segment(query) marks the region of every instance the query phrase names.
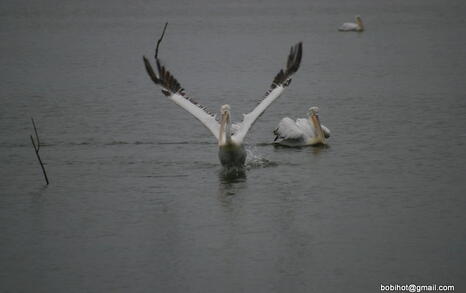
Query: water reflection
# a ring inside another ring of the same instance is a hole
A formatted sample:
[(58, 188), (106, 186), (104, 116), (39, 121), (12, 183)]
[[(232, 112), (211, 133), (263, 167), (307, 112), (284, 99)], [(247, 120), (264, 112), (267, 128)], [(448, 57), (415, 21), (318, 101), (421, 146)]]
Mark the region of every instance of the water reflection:
[(289, 152), (292, 151), (298, 152), (305, 151), (310, 151), (314, 154), (318, 154), (322, 152), (323, 151), (330, 149), (330, 145), (326, 144), (320, 144), (309, 146), (288, 146), (276, 144), (274, 144), (274, 149), (277, 151)]
[(223, 168), (219, 173), (220, 182), (223, 184), (232, 184), (240, 182), (244, 182), (246, 179), (246, 170), (243, 166), (242, 168)]
[(317, 155), (331, 148), (330, 147), (328, 144), (319, 144), (309, 147), (311, 148), (311, 152), (315, 155)]
[(229, 197), (236, 194), (237, 191), (244, 188), (247, 177), (246, 176), (246, 168), (223, 168), (219, 173), (219, 198), (223, 201)]

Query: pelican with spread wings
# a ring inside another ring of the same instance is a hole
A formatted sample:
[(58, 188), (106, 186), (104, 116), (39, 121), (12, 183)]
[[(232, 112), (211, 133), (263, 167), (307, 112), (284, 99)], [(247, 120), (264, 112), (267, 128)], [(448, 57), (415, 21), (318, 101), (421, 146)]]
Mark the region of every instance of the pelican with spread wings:
[(205, 107), (199, 104), (191, 98), (186, 95), (184, 90), (172, 74), (161, 64), (160, 59), (156, 58), (157, 73), (153, 70), (151, 64), (145, 56), (143, 58), (146, 70), (149, 76), (156, 85), (160, 87), (162, 93), (191, 114), (201, 122), (217, 138), (219, 149), (219, 158), (222, 165), (226, 167), (243, 167), (246, 159), (246, 153), (243, 142), (249, 130), (255, 122), (264, 112), (281, 94), (290, 83), (293, 75), (299, 68), (302, 57), (302, 43), (300, 42), (291, 48), (287, 61), (286, 68), (279, 71), (265, 95), (258, 105), (249, 114), (243, 114), (243, 121), (233, 125), (230, 118), (230, 105), (224, 105), (220, 107), (220, 121), (217, 120), (215, 115), (207, 111)]

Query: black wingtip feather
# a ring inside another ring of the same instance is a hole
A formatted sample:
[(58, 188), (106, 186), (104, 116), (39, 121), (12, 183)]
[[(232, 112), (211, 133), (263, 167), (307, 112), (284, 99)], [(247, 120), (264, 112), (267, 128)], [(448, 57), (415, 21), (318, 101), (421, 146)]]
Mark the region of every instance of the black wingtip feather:
[(155, 59), (158, 73), (158, 77), (154, 71), (151, 64), (145, 56), (143, 56), (145, 67), (148, 74), (155, 84), (160, 85), (162, 93), (166, 96), (169, 96), (173, 94), (179, 94), (187, 100), (203, 110), (212, 117), (216, 116), (210, 112), (203, 106), (185, 94), (184, 90), (174, 76), (163, 66), (158, 58)]
[(295, 45), (291, 47), (289, 55), (288, 54), (286, 69), (279, 72), (275, 77), (273, 81), (273, 85), (279, 85), (288, 86), (290, 83), (290, 79), (291, 75), (292, 75), (298, 71), (302, 58), (302, 42), (300, 42)]
[(150, 63), (146, 57), (144, 56), (143, 55), (143, 59), (145, 66), (146, 71), (151, 79), (155, 84), (159, 84), (160, 82), (159, 78), (158, 78), (153, 69)]

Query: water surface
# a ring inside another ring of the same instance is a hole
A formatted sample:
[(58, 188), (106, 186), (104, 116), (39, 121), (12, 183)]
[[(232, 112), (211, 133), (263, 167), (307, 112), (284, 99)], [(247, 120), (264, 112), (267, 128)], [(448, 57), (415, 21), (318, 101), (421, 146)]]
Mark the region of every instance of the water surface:
[[(141, 2), (3, 1), (0, 5), (0, 63), (1, 67), (0, 148), (0, 292), (377, 292), (381, 284), (454, 284), (459, 292), (466, 284), (465, 224), (466, 104), (465, 4), (461, 1), (295, 1), (288, 3), (281, 1), (149, 2)], [(242, 176), (225, 176), (218, 162), (215, 138), (195, 120), (161, 94), (147, 77), (140, 57), (153, 55), (153, 47), (166, 20), (170, 23), (159, 54), (190, 95), (215, 112), (225, 103), (230, 103), (234, 121), (253, 108), (285, 61), (290, 45), (303, 40), (304, 60), (290, 87), (257, 122), (247, 138), (250, 164)], [(327, 148), (274, 148), (272, 131), (283, 116), (303, 117), (310, 106), (320, 106), (322, 122), (333, 131)], [(36, 120), (43, 145), (41, 151), (52, 184), (45, 186), (28, 136), (32, 133), (31, 116)], [(337, 26), (360, 13), (368, 30), (363, 33), (338, 33)]]

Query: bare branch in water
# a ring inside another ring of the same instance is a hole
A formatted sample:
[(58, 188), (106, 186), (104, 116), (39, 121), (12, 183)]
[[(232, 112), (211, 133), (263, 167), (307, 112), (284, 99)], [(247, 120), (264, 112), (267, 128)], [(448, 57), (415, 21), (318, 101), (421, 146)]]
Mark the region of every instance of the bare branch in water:
[(41, 166), (45, 180), (47, 185), (49, 184), (49, 181), (46, 173), (45, 168), (39, 154), (40, 146), (40, 142), (36, 125), (33, 118), (31, 118), (36, 138), (36, 143), (32, 135), (30, 135), (30, 138), (33, 146), (38, 160)]
[(157, 43), (154, 57), (156, 58), (154, 59), (158, 59), (158, 54), (159, 46), (164, 36), (168, 23), (169, 22), (166, 22), (161, 36), (158, 40)]
[(37, 142), (37, 151), (39, 151), (40, 147), (40, 142), (37, 130), (34, 119), (31, 116), (31, 119), (33, 126)]

